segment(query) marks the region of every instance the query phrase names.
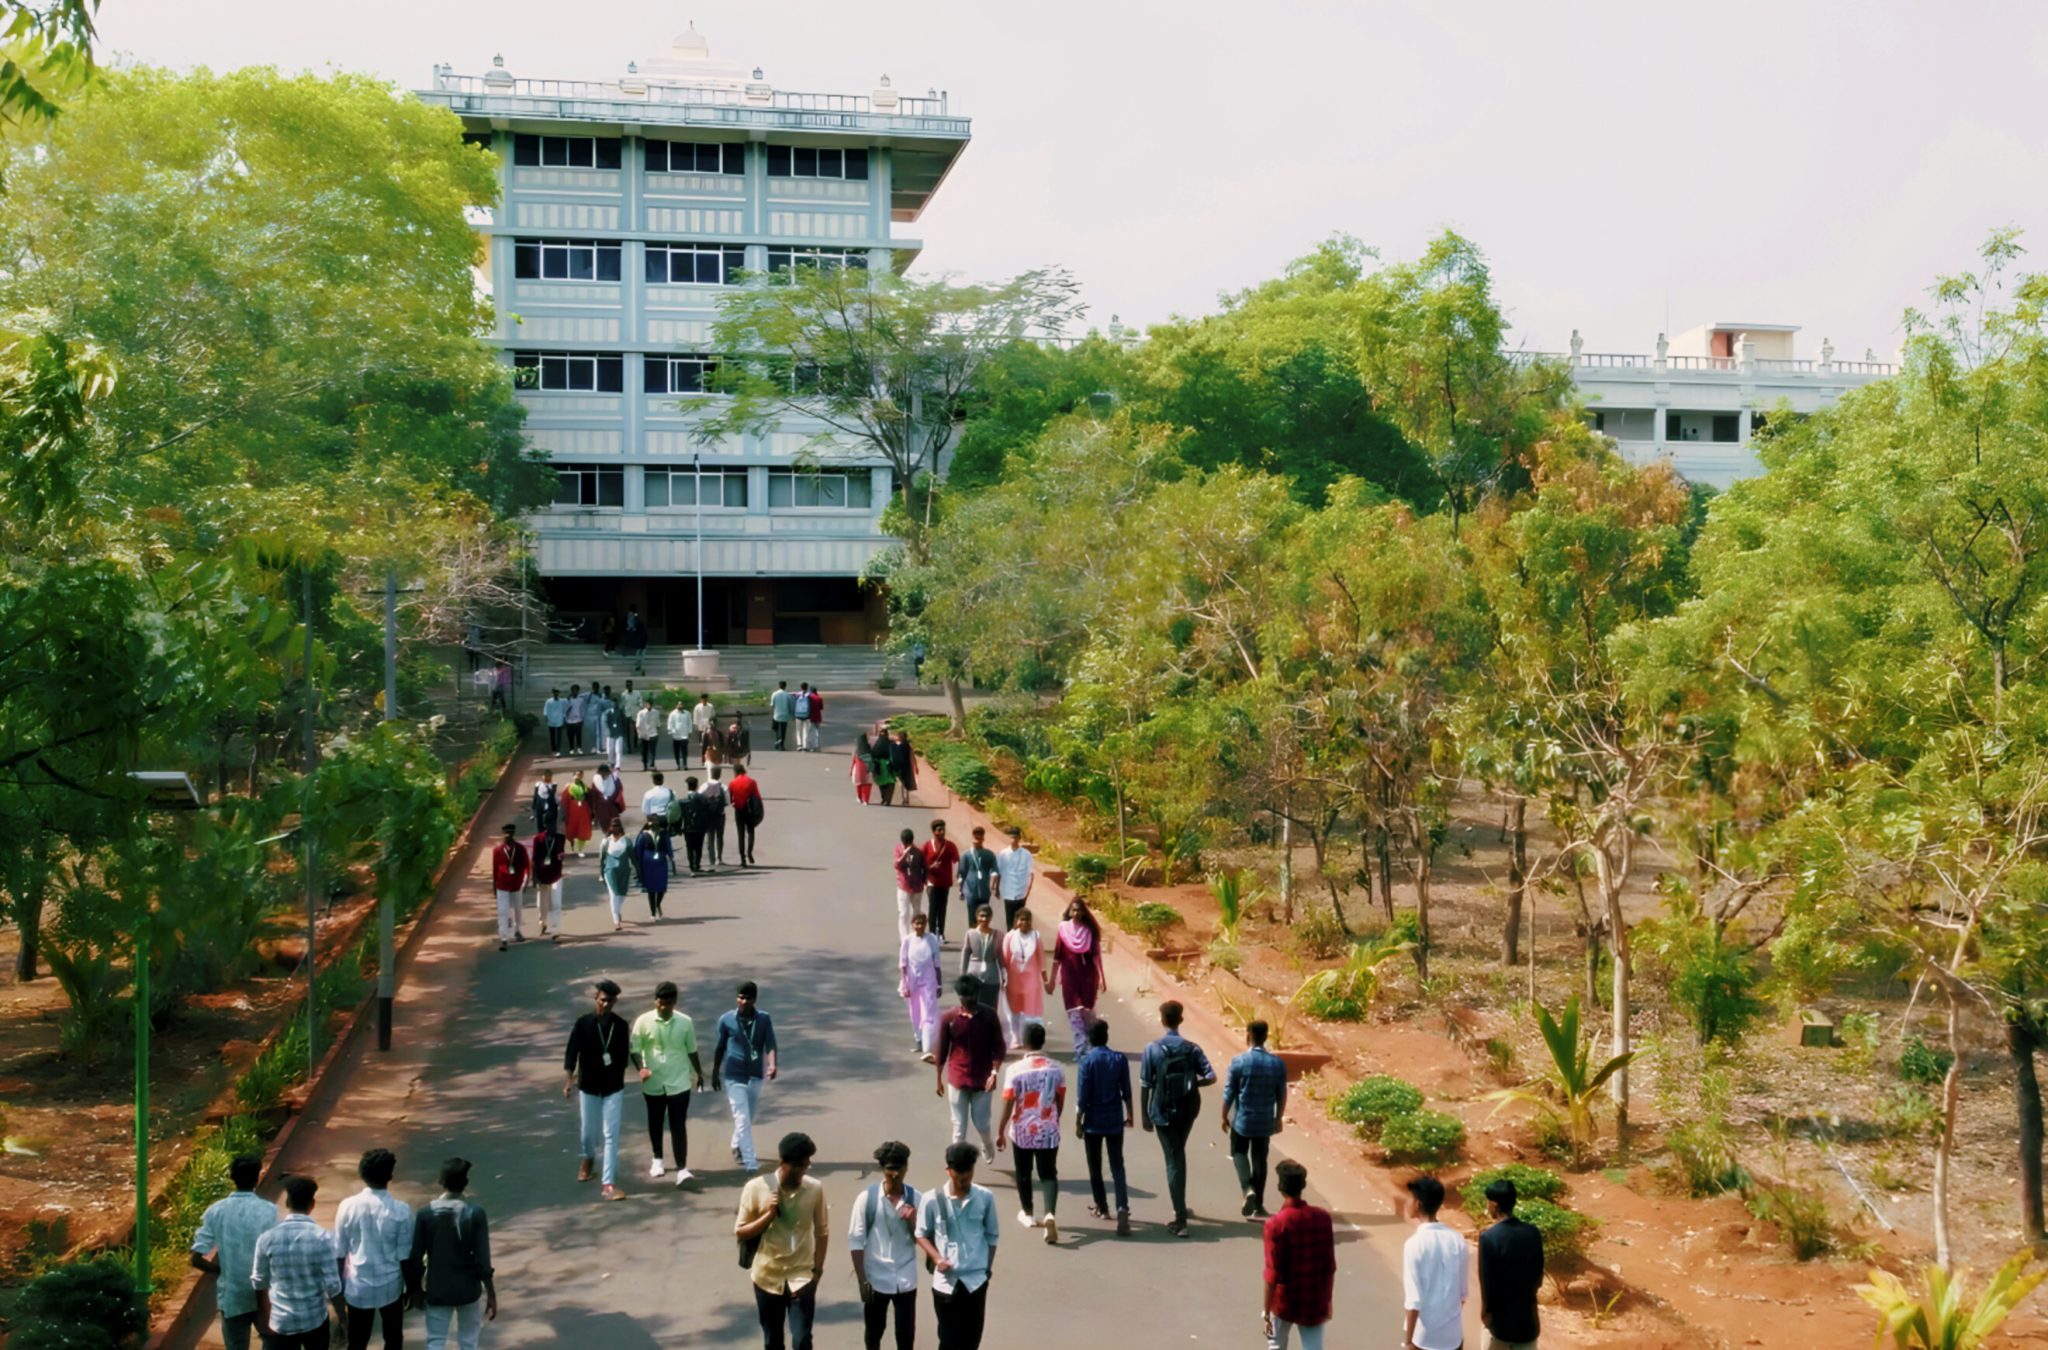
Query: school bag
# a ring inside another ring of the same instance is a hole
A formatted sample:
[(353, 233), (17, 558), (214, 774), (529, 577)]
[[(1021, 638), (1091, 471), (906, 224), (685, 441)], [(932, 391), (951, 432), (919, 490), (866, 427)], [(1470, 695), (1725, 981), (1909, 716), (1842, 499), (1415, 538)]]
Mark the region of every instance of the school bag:
[(926, 886), (927, 874), (926, 862), (920, 849), (916, 845), (904, 846), (899, 865), (899, 869), (910, 890), (914, 892), (922, 890)]
[(680, 825), (683, 818), (682, 798), (672, 794), (666, 806), (665, 815), (672, 830)]
[(1177, 1125), (1191, 1119), (1199, 1107), (1199, 1052), (1192, 1042), (1177, 1040), (1163, 1048), (1153, 1087), (1153, 1102), (1156, 1118), (1167, 1125)]
[(680, 823), (686, 833), (699, 833), (708, 831), (712, 823), (713, 813), (710, 803), (697, 791), (693, 790), (685, 794), (681, 800), (679, 810)]

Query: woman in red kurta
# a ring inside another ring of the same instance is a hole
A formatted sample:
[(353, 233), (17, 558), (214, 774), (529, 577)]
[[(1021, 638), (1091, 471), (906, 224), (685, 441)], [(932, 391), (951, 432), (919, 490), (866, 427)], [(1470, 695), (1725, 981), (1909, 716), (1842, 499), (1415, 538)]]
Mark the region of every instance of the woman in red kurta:
[(1072, 1034), (1077, 1057), (1086, 1054), (1089, 1048), (1087, 1033), (1095, 1018), (1094, 1008), (1100, 994), (1106, 990), (1106, 973), (1102, 958), (1102, 939), (1100, 925), (1084, 901), (1077, 897), (1070, 902), (1056, 934), (1052, 978), (1060, 987)]
[(592, 814), (590, 804), (591, 789), (584, 783), (582, 771), (578, 769), (572, 783), (564, 793), (562, 832), (572, 851), (578, 856), (582, 856), (592, 834)]

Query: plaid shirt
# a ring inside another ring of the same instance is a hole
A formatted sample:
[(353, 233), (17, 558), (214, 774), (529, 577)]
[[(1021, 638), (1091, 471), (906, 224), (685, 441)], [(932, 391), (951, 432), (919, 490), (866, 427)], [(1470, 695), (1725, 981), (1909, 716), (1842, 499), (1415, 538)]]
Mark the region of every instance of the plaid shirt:
[(1335, 1268), (1333, 1228), (1329, 1212), (1290, 1197), (1264, 1227), (1265, 1282), (1272, 1290), (1271, 1310), (1275, 1316), (1297, 1326), (1320, 1326), (1329, 1319)]
[(259, 1304), (250, 1280), (255, 1248), (261, 1235), (279, 1223), (276, 1204), (249, 1191), (237, 1191), (208, 1207), (190, 1245), (192, 1252), (203, 1257), (218, 1250), (220, 1273), (216, 1280), (217, 1307), (223, 1316), (234, 1317), (254, 1312)]
[(1264, 1137), (1272, 1135), (1278, 1127), (1287, 1096), (1286, 1064), (1275, 1054), (1259, 1046), (1235, 1056), (1228, 1066), (1223, 1095), (1224, 1110), (1230, 1114), (1232, 1130), (1243, 1137)]
[(328, 1303), (343, 1290), (337, 1251), (332, 1236), (307, 1215), (290, 1213), (275, 1227), (262, 1234), (255, 1247), (251, 1281), (256, 1289), (269, 1291), (271, 1332), (282, 1335), (312, 1331), (328, 1324)]

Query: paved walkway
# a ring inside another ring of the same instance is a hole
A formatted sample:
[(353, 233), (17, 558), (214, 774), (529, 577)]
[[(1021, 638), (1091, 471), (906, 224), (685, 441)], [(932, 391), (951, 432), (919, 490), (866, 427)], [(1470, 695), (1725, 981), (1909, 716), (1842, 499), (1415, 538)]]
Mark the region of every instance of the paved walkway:
[[(911, 1145), (913, 1185), (939, 1184), (949, 1119), (916, 1055), (896, 985), (891, 842), (907, 823), (923, 828), (935, 812), (860, 808), (847, 785), (845, 748), (860, 723), (920, 699), (891, 694), (835, 697), (825, 753), (756, 755), (767, 806), (755, 870), (678, 880), (659, 925), (648, 922), (643, 896), (628, 897), (628, 931), (614, 935), (593, 862), (570, 863), (564, 942), (528, 942), (497, 952), (487, 862), (480, 857), (456, 901), (438, 908), (399, 993), (395, 1050), (381, 1055), (367, 1038), (338, 1066), (346, 1091), (324, 1121), (307, 1120), (287, 1146), (285, 1166), (320, 1178), (319, 1219), (355, 1187), (353, 1159), (375, 1144), (399, 1153), (398, 1195), (414, 1203), (430, 1197), (437, 1161), (457, 1152), (476, 1162), (471, 1195), (490, 1211), (501, 1309), (486, 1346), (757, 1346), (760, 1342), (749, 1281), (735, 1266), (731, 1222), (742, 1177), (727, 1149), (730, 1120), (721, 1095), (698, 1094), (691, 1109), (692, 1187), (650, 1181), (643, 1110), (629, 1085), (620, 1169), (626, 1201), (602, 1204), (596, 1183), (578, 1185), (575, 1108), (561, 1097), (562, 1044), (595, 979), (609, 975), (625, 988), (619, 1011), (630, 1019), (648, 1006), (657, 980), (676, 979), (708, 1059), (715, 1023), (740, 979), (757, 979), (781, 1040), (781, 1079), (765, 1088), (756, 1131), (765, 1162), (782, 1132), (800, 1128), (818, 1140), (834, 1230), (819, 1306), (819, 1346), (859, 1346), (859, 1305), (844, 1246), (847, 1206), (872, 1177), (871, 1149), (892, 1136)], [(1238, 1197), (1211, 1090), (1191, 1146), (1193, 1238), (1166, 1235), (1162, 1161), (1150, 1135), (1129, 1136), (1136, 1235), (1123, 1241), (1088, 1216), (1085, 1162), (1076, 1138), (1062, 1146), (1062, 1245), (1051, 1249), (1015, 1222), (1014, 1185), (1007, 1167), (982, 1168), (1006, 1219), (989, 1310), (988, 1350), (1044, 1346), (1264, 1345), (1257, 1329), (1262, 1260), (1257, 1228), (1237, 1217)], [(1274, 1153), (1301, 1157), (1341, 1212), (1335, 1344), (1388, 1345), (1399, 1341), (1399, 1282), (1386, 1253), (1401, 1231), (1368, 1193), (1292, 1126)], [(1153, 1034), (1152, 1004), (1120, 962), (1104, 1009), (1118, 1046), (1134, 1052)], [(627, 772), (629, 804), (648, 786), (635, 761)], [(921, 1306), (920, 1344), (935, 1343), (927, 1294)], [(1233, 1047), (1208, 1045), (1219, 1070)], [(420, 1314), (411, 1313), (408, 1337), (423, 1338)], [(919, 800), (949, 800), (931, 783)]]

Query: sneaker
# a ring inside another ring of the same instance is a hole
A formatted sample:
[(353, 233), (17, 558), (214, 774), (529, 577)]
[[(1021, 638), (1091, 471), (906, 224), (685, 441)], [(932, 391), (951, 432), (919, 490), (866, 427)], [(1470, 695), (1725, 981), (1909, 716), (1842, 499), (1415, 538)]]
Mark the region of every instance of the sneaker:
[(685, 1183), (694, 1179), (694, 1174), (687, 1168), (679, 1168), (675, 1175), (674, 1185), (678, 1188), (682, 1187)]
[(1255, 1221), (1262, 1222), (1271, 1217), (1270, 1213), (1263, 1205), (1259, 1205), (1254, 1209), (1252, 1217)]
[(736, 1165), (743, 1164), (743, 1156), (738, 1146), (733, 1146), (730, 1151), (733, 1160)]
[(514, 942), (523, 942), (526, 940), (522, 932), (515, 931), (514, 938)]
[(1056, 1215), (1048, 1214), (1041, 1223), (1044, 1231), (1044, 1240), (1047, 1245), (1056, 1245), (1058, 1240), (1058, 1229)]
[(1131, 1233), (1131, 1225), (1129, 1213), (1125, 1210), (1118, 1212), (1115, 1232), (1118, 1237), (1128, 1237)]
[(1109, 1216), (1108, 1212), (1102, 1207), (1091, 1203), (1087, 1208), (1087, 1212), (1092, 1219), (1107, 1220)]
[(1189, 1236), (1188, 1227), (1184, 1220), (1176, 1219), (1168, 1225), (1168, 1230), (1174, 1237), (1184, 1239)]
[(1030, 1213), (1020, 1209), (1017, 1216), (1021, 1225), (1027, 1229), (1039, 1227), (1038, 1220)]
[(616, 1201), (625, 1199), (622, 1191), (612, 1185), (605, 1185), (602, 1191), (602, 1198), (608, 1201)]
[(503, 952), (508, 950), (508, 943), (502, 940), (498, 944), (498, 950)]
[(1244, 1193), (1241, 1208), (1241, 1214), (1248, 1218), (1252, 1216), (1257, 1206), (1257, 1201), (1254, 1193), (1248, 1190)]
[(663, 1159), (657, 1157), (652, 1160), (649, 1171), (650, 1178), (659, 1178), (665, 1174), (665, 1167)]

